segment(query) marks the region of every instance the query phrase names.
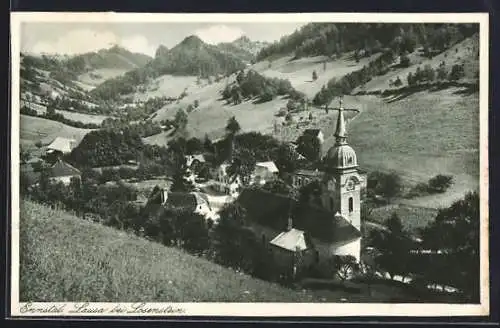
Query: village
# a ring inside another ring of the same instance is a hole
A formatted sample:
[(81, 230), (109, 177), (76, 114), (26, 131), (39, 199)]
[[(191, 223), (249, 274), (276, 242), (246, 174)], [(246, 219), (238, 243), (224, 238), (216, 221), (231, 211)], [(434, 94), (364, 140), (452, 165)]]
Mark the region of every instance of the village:
[[(129, 270), (139, 270), (138, 277), (152, 286), (154, 300), (265, 300), (270, 289), (279, 300), (334, 302), (467, 302), (478, 299), (478, 199), (475, 176), (477, 149), (471, 107), (477, 99), (477, 75), (472, 64), (478, 49), (474, 27), (446, 27), (389, 29), (393, 35), (386, 41), (382, 26), (355, 27), (352, 35), (343, 31), (352, 27), (314, 24), (296, 32), (305, 42), (300, 48), (287, 38), (271, 46), (242, 38), (230, 43), (210, 44), (195, 35), (188, 35), (169, 50), (159, 46), (154, 56), (132, 53), (118, 46), (61, 60), (45, 55), (23, 55), (20, 103), (20, 190), (22, 219), (30, 225), (22, 237), (28, 243), (52, 243), (36, 252), (56, 252), (64, 244), (93, 249), (92, 259), (83, 258), (78, 251), (67, 256), (73, 264), (59, 274), (67, 277), (90, 270), (99, 285), (120, 276), (122, 288), (110, 285), (116, 296), (99, 296), (90, 284), (80, 289), (99, 301), (134, 296)], [(307, 41), (317, 28), (327, 40), (338, 33), (350, 41), (347, 45), (315, 41), (315, 51)], [(385, 47), (372, 40), (360, 46), (357, 41), (368, 27), (378, 30)], [(449, 37), (449, 42), (437, 51), (439, 38)], [(26, 278), (30, 275), (31, 261), (23, 265)], [(36, 239), (56, 232), (61, 238)], [(468, 123), (463, 131), (458, 128), (458, 119)], [(432, 36), (431, 41), (415, 36), (419, 33)], [(141, 268), (154, 267), (151, 275)], [(170, 294), (164, 286), (178, 289)]]

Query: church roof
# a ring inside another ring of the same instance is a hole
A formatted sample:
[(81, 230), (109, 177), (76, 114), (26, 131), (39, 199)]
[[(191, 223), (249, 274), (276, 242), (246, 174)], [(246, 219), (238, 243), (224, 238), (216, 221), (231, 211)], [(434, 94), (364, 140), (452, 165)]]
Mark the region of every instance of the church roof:
[(248, 189), (244, 189), (238, 198), (239, 203), (246, 209), (249, 219), (258, 224), (275, 230), (282, 231), (286, 228), (290, 211), (292, 215), (295, 228), (306, 232), (313, 238), (326, 242), (332, 243), (347, 242), (360, 237), (361, 235), (360, 231), (344, 218), (324, 209), (298, 203), (285, 196), (275, 194), (260, 190)]
[(281, 248), (294, 252), (297, 251), (302, 251), (308, 249), (309, 247), (304, 231), (293, 228), (292, 229), (281, 233), (273, 239), (270, 243), (275, 246)]

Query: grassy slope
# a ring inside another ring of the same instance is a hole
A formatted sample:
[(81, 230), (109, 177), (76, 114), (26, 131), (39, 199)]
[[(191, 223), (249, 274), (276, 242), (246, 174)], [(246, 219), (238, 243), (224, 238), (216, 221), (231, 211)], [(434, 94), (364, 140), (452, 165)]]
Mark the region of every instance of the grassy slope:
[[(479, 124), (478, 117), (479, 101), (478, 94), (466, 95), (456, 95), (457, 89), (448, 89), (434, 92), (420, 92), (394, 102), (389, 102), (384, 99), (373, 96), (362, 96), (356, 97), (358, 104), (354, 103), (354, 108), (361, 104), (364, 111), (348, 126), (349, 142), (357, 152), (360, 165), (371, 170), (393, 170), (401, 174), (406, 181), (411, 183), (422, 182), (439, 173), (453, 174), (456, 182), (446, 193), (412, 200), (403, 200), (407, 204), (435, 207), (447, 206), (454, 200), (463, 196), (464, 192), (478, 187), (479, 167)], [(332, 136), (325, 141), (326, 146), (332, 145), (334, 141)]]
[(466, 39), (440, 54), (432, 58), (427, 58), (419, 55), (417, 50), (413, 53), (409, 55), (411, 62), (411, 66), (407, 68), (397, 68), (382, 76), (377, 76), (363, 86), (355, 89), (355, 92), (362, 90), (370, 91), (390, 89), (389, 80), (395, 80), (399, 76), (404, 86), (407, 86), (407, 77), (409, 72), (415, 73), (417, 67), (424, 68), (426, 64), (435, 69), (444, 61), (449, 74), (451, 67), (455, 64), (464, 64), (465, 77), (463, 81), (474, 81), (476, 72), (479, 70), (479, 37), (476, 35)]
[(155, 301), (175, 302), (204, 301), (306, 301), (310, 300), (306, 295), (240, 274), (202, 259), (194, 257), (176, 249), (166, 247), (119, 231), (82, 220), (65, 213), (51, 210), (46, 207), (23, 200), (21, 211), (21, 237), (20, 300), (25, 301), (120, 301), (124, 302)]
[(43, 144), (51, 142), (57, 136), (69, 138), (73, 138), (78, 141), (81, 141), (86, 134), (93, 130), (89, 129), (82, 129), (69, 126), (59, 122), (36, 117), (21, 115), (20, 118), (20, 143), (27, 146), (29, 145), (33, 145), (38, 141), (42, 141)]
[[(100, 68), (102, 69), (97, 69), (81, 74), (76, 82), (78, 85), (87, 91), (94, 89), (98, 85), (102, 83), (107, 80), (124, 74), (131, 69), (119, 68)], [(97, 75), (97, 77), (91, 75)]]
[[(305, 93), (311, 100), (317, 92), (332, 78), (339, 78), (353, 71), (360, 69), (371, 61), (377, 58), (380, 54), (376, 54), (366, 58), (361, 58), (358, 64), (350, 58), (350, 53), (335, 60), (330, 60), (323, 56), (301, 58), (296, 60), (292, 60), (292, 56), (288, 56), (280, 58), (271, 62), (271, 67), (269, 67), (269, 61), (263, 61), (254, 65), (253, 68), (265, 76), (286, 79), (290, 80), (291, 84), (299, 91)], [(312, 72), (317, 71), (318, 79), (312, 82)], [(327, 59), (326, 71), (323, 70), (323, 62)]]

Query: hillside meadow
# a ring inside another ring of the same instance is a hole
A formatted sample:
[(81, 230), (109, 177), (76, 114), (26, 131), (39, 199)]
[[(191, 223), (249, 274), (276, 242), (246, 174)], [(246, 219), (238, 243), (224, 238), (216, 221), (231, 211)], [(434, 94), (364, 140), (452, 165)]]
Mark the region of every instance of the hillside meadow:
[(37, 141), (41, 141), (43, 145), (52, 142), (57, 136), (62, 137), (75, 139), (77, 142), (81, 141), (86, 134), (93, 130), (89, 129), (84, 129), (72, 127), (59, 122), (54, 121), (42, 118), (23, 115), (20, 115), (20, 143), (26, 146), (33, 146)]

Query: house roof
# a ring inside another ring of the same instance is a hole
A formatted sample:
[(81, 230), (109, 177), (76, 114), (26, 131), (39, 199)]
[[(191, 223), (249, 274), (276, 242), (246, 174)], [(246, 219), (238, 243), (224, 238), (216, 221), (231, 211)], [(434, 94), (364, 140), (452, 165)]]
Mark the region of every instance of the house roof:
[(312, 177), (320, 177), (324, 176), (325, 173), (321, 171), (317, 170), (307, 170), (303, 169), (305, 170), (298, 170), (293, 174), (298, 175)]
[(208, 199), (204, 194), (196, 192), (187, 193), (183, 192), (172, 192), (168, 193), (168, 197), (165, 204), (167, 207), (169, 206), (177, 208), (181, 208), (185, 210), (195, 211), (198, 206), (205, 204), (210, 207)]
[(50, 173), (50, 177), (56, 177), (71, 176), (80, 175), (81, 173), (79, 170), (67, 163), (61, 160), (59, 160), (51, 167), (49, 173)]
[(255, 189), (244, 189), (238, 198), (239, 203), (244, 207), (250, 220), (258, 224), (281, 232), (287, 226), (289, 215), (292, 215), (294, 226), (298, 229), (306, 232), (313, 238), (326, 242), (334, 243), (347, 242), (361, 237), (361, 232), (343, 217), (322, 208), (301, 204), (285, 196)]
[(305, 135), (309, 135), (318, 136), (321, 132), (321, 130), (319, 129), (307, 129), (305, 130), (304, 130), (303, 134)]
[(260, 162), (256, 163), (256, 166), (264, 167), (265, 168), (269, 171), (273, 173), (280, 172), (273, 161), (268, 161), (266, 162)]
[(68, 153), (71, 152), (76, 142), (74, 139), (70, 139), (61, 137), (56, 137), (53, 142), (49, 145), (47, 147), (48, 150), (54, 150), (59, 151), (64, 153)]
[(293, 228), (291, 230), (287, 231), (281, 233), (269, 242), (273, 245), (293, 252), (297, 251), (301, 251), (305, 250), (309, 248), (309, 244), (307, 242), (304, 231)]

